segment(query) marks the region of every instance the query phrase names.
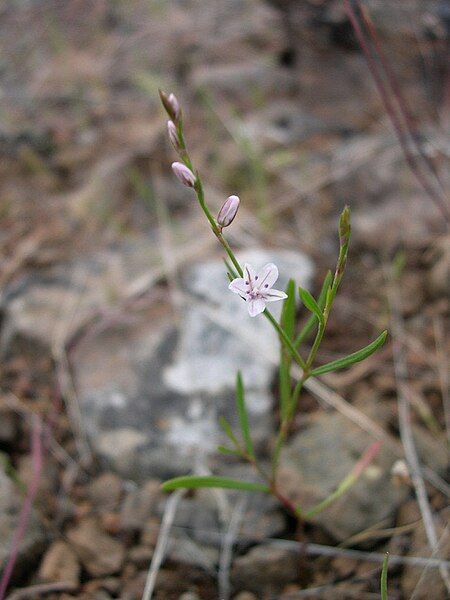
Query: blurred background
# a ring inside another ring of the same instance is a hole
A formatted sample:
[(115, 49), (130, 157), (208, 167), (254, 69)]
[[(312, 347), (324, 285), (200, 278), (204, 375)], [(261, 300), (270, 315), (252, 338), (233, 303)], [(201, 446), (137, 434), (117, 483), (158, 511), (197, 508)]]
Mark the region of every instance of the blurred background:
[[(445, 568), (425, 559), (449, 559), (447, 471), (450, 407), (448, 384), (448, 320), (450, 273), (449, 202), (449, 68), (450, 3), (445, 0), (367, 0), (362, 3), (336, 0), (69, 0), (10, 0), (0, 6), (0, 354), (0, 535), (1, 598), (141, 599), (150, 563), (154, 558), (154, 599), (379, 598), (380, 563), (365, 560), (369, 551), (401, 557), (390, 573), (390, 598), (445, 598), (449, 588)], [(372, 441), (383, 440), (382, 453), (346, 497), (325, 511), (307, 528), (305, 557), (300, 566), (294, 524), (274, 501), (256, 495), (203, 492), (186, 495), (169, 506), (159, 486), (165, 478), (192, 472), (255, 478), (248, 466), (216, 454), (221, 414), (235, 424), (234, 385), (236, 371), (242, 368), (257, 452), (267, 459), (277, 424), (277, 339), (260, 319), (249, 319), (242, 303), (228, 292), (221, 251), (190, 190), (179, 185), (169, 167), (176, 158), (166, 136), (166, 117), (159, 102), (158, 88), (176, 94), (183, 108), (186, 141), (214, 215), (229, 194), (239, 194), (242, 208), (226, 235), (240, 257), (258, 266), (274, 261), (279, 267), (281, 288), (290, 276), (317, 295), (327, 270), (334, 268), (338, 248), (337, 219), (346, 203), (351, 207), (353, 231), (348, 268), (318, 361), (326, 363), (368, 344), (384, 327), (390, 329), (390, 342), (368, 361), (322, 379), (320, 385), (304, 393), (296, 423), (282, 460), (282, 477), (292, 495), (308, 507), (331, 493)], [(422, 504), (416, 501), (417, 482), (404, 470), (405, 438), (410, 433), (421, 466)], [(162, 566), (154, 557), (160, 539), (168, 543)], [(160, 529), (168, 510), (174, 526)], [(410, 413), (402, 426), (402, 408)]]

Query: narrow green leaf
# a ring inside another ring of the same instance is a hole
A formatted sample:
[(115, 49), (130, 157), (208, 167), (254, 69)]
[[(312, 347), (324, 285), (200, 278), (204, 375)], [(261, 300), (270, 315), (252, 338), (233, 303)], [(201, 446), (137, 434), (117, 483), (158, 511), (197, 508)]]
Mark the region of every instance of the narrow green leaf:
[(202, 488), (212, 488), (235, 489), (251, 491), (269, 492), (268, 486), (260, 483), (249, 482), (236, 480), (229, 478), (217, 476), (181, 476), (167, 481), (162, 484), (163, 491), (172, 491), (181, 488), (193, 489)]
[(247, 454), (254, 459), (254, 450), (251, 438), (248, 416), (245, 404), (245, 392), (241, 372), (239, 371), (237, 375), (236, 384), (236, 401), (238, 412), (239, 421), (242, 433), (244, 443)]
[[(299, 333), (296, 339), (294, 344), (296, 348), (308, 337), (317, 322), (317, 317), (313, 314), (308, 320), (302, 329)], [(328, 290), (332, 284), (333, 278), (331, 271), (328, 271), (323, 283), (319, 297), (317, 302), (322, 312), (324, 308), (327, 296)]]
[[(292, 361), (292, 356), (283, 344), (280, 347), (279, 385), (280, 401), (280, 410), (282, 419), (286, 416), (290, 402), (291, 394), (291, 380), (290, 369)], [(280, 320), (280, 324), (290, 339), (294, 338), (295, 328), (296, 307), (295, 294), (295, 281), (291, 278), (287, 285), (286, 290), (287, 298), (283, 304), (283, 306)]]
[(319, 322), (323, 324), (324, 320), (323, 314), (318, 304), (309, 291), (303, 288), (299, 287), (299, 294), (301, 299), (303, 303), (317, 318)]
[(219, 423), (223, 430), (227, 436), (233, 443), (238, 450), (240, 449), (240, 446), (238, 441), (232, 430), (231, 426), (224, 416), (220, 416), (219, 419)]
[(223, 446), (218, 446), (217, 451), (222, 454), (227, 455), (242, 456), (240, 452), (236, 450)]
[(331, 286), (333, 278), (332, 274), (330, 270), (329, 269), (325, 278), (319, 295), (318, 302), (317, 302), (321, 310), (323, 311), (324, 307), (325, 307), (326, 299), (329, 287)]
[(381, 575), (381, 600), (388, 600), (388, 586), (387, 581), (388, 571), (389, 553), (386, 553), (383, 563)]
[(384, 344), (387, 336), (387, 331), (383, 331), (378, 338), (366, 347), (351, 354), (341, 359), (336, 360), (315, 369), (311, 373), (311, 375), (316, 376), (341, 369), (363, 360), (370, 356)]

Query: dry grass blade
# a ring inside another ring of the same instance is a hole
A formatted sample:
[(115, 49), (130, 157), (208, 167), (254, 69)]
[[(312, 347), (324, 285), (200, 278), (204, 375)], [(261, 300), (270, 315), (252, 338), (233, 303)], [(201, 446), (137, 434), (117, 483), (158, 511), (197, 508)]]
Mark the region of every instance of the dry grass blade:
[(232, 512), (227, 529), (222, 542), (220, 554), (218, 578), (219, 596), (222, 600), (228, 600), (231, 594), (230, 577), (230, 569), (232, 560), (233, 546), (236, 540), (240, 525), (243, 517), (247, 498), (242, 496), (235, 506)]
[(161, 524), (159, 536), (148, 573), (144, 590), (142, 600), (151, 600), (155, 586), (157, 575), (162, 564), (169, 540), (169, 536), (175, 516), (177, 507), (181, 499), (185, 495), (186, 490), (180, 489), (173, 493), (169, 498), (166, 504)]
[(441, 315), (435, 315), (433, 318), (433, 325), (436, 349), (437, 363), (441, 389), (447, 439), (450, 444), (450, 387), (448, 363), (448, 357), (445, 351), (445, 337), (443, 321)]
[[(393, 277), (388, 270), (387, 274), (388, 284), (387, 289), (391, 315), (391, 325), (393, 345), (394, 368), (397, 385), (399, 424), (400, 435), (411, 476), (429, 545), (434, 553), (438, 548), (438, 540), (433, 516), (427, 494), (420, 464), (414, 440), (411, 424), (411, 415), (408, 385), (408, 369), (404, 350), (397, 338), (403, 329), (400, 309), (401, 303), (399, 293)], [(440, 566), (440, 574), (450, 595), (450, 577), (447, 567)]]
[[(399, 108), (395, 92), (392, 88), (389, 73), (385, 72), (384, 61), (380, 59), (377, 49), (377, 45), (372, 38), (372, 31), (366, 18), (365, 13), (359, 1), (355, 2), (358, 8), (359, 18), (351, 0), (344, 0), (345, 8), (359, 42), (366, 58), (368, 66), (398, 138), (408, 165), (422, 187), (439, 209), (447, 223), (450, 224), (450, 211), (447, 200), (440, 187), (436, 190), (435, 181), (430, 181), (429, 176), (430, 169), (434, 175), (434, 168), (430, 168), (429, 163), (426, 159), (424, 168), (423, 156), (420, 152), (417, 157), (417, 148), (411, 149), (411, 142), (417, 137), (408, 129), (408, 118), (404, 115), (401, 103)], [(385, 86), (384, 77), (388, 80)]]
[(58, 582), (54, 583), (49, 583), (32, 585), (28, 587), (17, 590), (8, 596), (6, 600), (32, 600), (36, 598), (41, 598), (45, 595), (50, 594), (61, 593), (68, 592), (66, 593), (75, 592), (78, 586), (72, 582)]

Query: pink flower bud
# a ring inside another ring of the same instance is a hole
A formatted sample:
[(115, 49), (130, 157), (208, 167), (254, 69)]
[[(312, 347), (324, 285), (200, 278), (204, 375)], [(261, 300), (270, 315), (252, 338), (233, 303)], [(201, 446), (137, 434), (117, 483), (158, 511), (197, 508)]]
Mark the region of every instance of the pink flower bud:
[(169, 120), (167, 123), (168, 136), (172, 145), (177, 152), (180, 150), (180, 145), (177, 127), (176, 126), (173, 122), (174, 121)]
[(180, 106), (178, 101), (176, 97), (173, 93), (170, 93), (168, 98), (168, 102), (172, 110), (174, 116), (176, 120), (179, 118), (180, 114)]
[(159, 90), (160, 99), (166, 111), (170, 117), (175, 123), (179, 120), (181, 113), (180, 105), (175, 95), (171, 92), (168, 97), (167, 94), (161, 90)]
[(176, 176), (183, 185), (193, 188), (196, 182), (196, 177), (189, 168), (182, 163), (178, 162), (173, 162), (172, 167), (173, 171)]
[(240, 201), (239, 196), (233, 195), (228, 197), (222, 206), (218, 214), (217, 221), (218, 225), (223, 228), (230, 225), (234, 219), (237, 213), (239, 207)]

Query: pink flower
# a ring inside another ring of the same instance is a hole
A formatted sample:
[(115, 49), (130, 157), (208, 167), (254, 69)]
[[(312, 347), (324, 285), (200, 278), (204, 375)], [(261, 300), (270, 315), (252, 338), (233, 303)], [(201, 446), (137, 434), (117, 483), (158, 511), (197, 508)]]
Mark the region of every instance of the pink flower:
[(173, 171), (176, 176), (183, 185), (193, 188), (196, 182), (196, 177), (189, 168), (182, 163), (178, 162), (173, 162), (172, 167)]
[(272, 263), (268, 263), (257, 275), (253, 268), (249, 264), (245, 264), (244, 269), (244, 277), (234, 279), (229, 285), (229, 289), (235, 293), (240, 295), (247, 303), (249, 315), (253, 317), (265, 311), (266, 303), (281, 300), (287, 298), (287, 295), (283, 292), (272, 288), (278, 278), (278, 268)]
[(234, 219), (237, 213), (239, 207), (240, 201), (239, 196), (233, 195), (228, 197), (222, 206), (218, 214), (217, 221), (218, 225), (223, 228), (230, 225)]

